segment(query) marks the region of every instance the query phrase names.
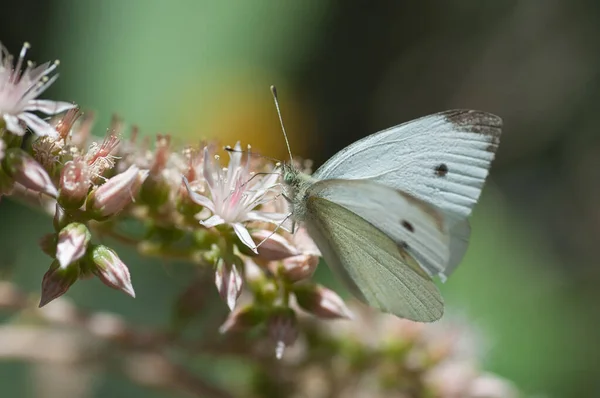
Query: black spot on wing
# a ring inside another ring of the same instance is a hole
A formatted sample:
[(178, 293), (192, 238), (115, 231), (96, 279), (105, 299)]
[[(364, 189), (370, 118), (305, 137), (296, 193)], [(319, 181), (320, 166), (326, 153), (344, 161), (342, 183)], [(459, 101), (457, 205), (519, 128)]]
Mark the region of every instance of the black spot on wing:
[(414, 226), (409, 222), (405, 220), (403, 220), (402, 219), (401, 224), (404, 228), (410, 232), (414, 232)]
[(447, 165), (443, 163), (441, 163), (441, 164), (435, 167), (435, 174), (440, 177), (445, 177), (449, 170)]

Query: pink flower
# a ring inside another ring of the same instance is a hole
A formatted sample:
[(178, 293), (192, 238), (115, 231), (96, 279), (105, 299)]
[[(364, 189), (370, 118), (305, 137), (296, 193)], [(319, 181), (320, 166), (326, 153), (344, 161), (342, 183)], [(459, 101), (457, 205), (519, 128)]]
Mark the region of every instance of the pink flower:
[(208, 196), (193, 192), (185, 176), (183, 179), (191, 199), (211, 212), (212, 216), (200, 222), (204, 226), (209, 228), (225, 224), (230, 225), (244, 245), (257, 252), (257, 247), (244, 223), (251, 221), (260, 221), (278, 224), (284, 220), (287, 215), (280, 213), (266, 212), (255, 210), (261, 205), (273, 200), (272, 192), (274, 187), (278, 186), (277, 182), (279, 175), (275, 173), (256, 177), (250, 171), (250, 159), (249, 155), (243, 163), (241, 147), (239, 141), (230, 155), (229, 167), (221, 169), (217, 155), (214, 162), (210, 157), (208, 148), (204, 148), (203, 175), (208, 187)]
[(45, 63), (37, 67), (30, 63), (22, 71), (25, 55), (30, 46), (25, 42), (15, 65), (13, 65), (13, 56), (9, 54), (6, 48), (0, 44), (0, 115), (6, 124), (6, 129), (17, 135), (23, 136), (25, 132), (24, 125), (28, 126), (36, 135), (57, 137), (58, 133), (53, 127), (32, 112), (38, 111), (50, 115), (54, 115), (75, 107), (72, 103), (47, 100), (41, 100), (35, 99), (40, 95), (58, 78), (58, 74), (48, 77), (58, 66), (58, 62), (51, 63)]

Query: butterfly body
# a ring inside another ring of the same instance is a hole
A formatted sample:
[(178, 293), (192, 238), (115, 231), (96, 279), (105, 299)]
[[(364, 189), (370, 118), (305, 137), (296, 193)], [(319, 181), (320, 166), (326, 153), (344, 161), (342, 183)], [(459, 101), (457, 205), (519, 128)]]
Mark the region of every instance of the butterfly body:
[(303, 223), (322, 253), (325, 261), (355, 296), (372, 306), (404, 318), (426, 322), (437, 320), (443, 315), (443, 300), (431, 277), (437, 275), (444, 279), (454, 270), (465, 254), (470, 234), (468, 217), (479, 196), (499, 142), (501, 119), (484, 111), (452, 110), (424, 117), (366, 137), (340, 151), (310, 176), (289, 165), (284, 165), (283, 178), (288, 190), (294, 221)]

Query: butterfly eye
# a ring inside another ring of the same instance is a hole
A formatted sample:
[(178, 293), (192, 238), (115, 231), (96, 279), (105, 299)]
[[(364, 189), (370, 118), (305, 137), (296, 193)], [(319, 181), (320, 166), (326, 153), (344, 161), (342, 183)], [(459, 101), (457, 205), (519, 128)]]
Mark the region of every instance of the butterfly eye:
[(287, 184), (292, 184), (294, 180), (294, 175), (291, 173), (288, 172), (284, 174), (284, 182)]

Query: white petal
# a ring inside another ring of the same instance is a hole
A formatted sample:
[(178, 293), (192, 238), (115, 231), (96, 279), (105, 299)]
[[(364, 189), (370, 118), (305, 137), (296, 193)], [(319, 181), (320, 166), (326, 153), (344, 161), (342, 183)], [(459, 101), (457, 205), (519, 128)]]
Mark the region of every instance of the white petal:
[(197, 193), (192, 190), (186, 177), (182, 175), (182, 179), (187, 189), (189, 195), (192, 201), (202, 206), (207, 208), (212, 212), (214, 212), (214, 205), (212, 201), (206, 197)]
[(278, 213), (272, 212), (252, 211), (247, 214), (246, 219), (250, 221), (258, 221), (269, 222), (274, 224), (278, 224), (282, 222), (287, 218), (289, 218), (289, 214)]
[(200, 222), (200, 224), (207, 228), (211, 228), (215, 226), (224, 224), (225, 222), (221, 217), (217, 215), (214, 215), (209, 218), (205, 220)]
[(18, 118), (15, 116), (7, 114), (3, 117), (6, 123), (7, 130), (17, 135), (22, 136), (25, 134), (25, 131), (22, 127), (20, 123)]
[(232, 226), (233, 227), (236, 234), (239, 238), (243, 244), (250, 248), (253, 252), (258, 253), (256, 245), (252, 239), (252, 238), (246, 227), (239, 223), (233, 223)]
[(28, 102), (25, 111), (39, 111), (49, 115), (57, 114), (76, 107), (76, 105), (71, 103), (59, 101), (43, 100), (32, 100)]
[(24, 121), (27, 125), (36, 135), (41, 137), (44, 136), (57, 137), (58, 135), (57, 131), (51, 126), (46, 122), (37, 116), (31, 113), (25, 112), (18, 116), (20, 120)]

